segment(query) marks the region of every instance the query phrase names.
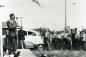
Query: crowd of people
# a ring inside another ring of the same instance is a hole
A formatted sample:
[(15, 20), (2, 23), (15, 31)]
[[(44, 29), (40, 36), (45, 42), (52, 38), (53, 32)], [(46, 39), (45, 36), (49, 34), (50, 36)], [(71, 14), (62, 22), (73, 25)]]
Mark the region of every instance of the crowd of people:
[(41, 28), (37, 30), (36, 28), (35, 30), (39, 31), (43, 40), (44, 44), (43, 49), (46, 50), (60, 49), (65, 49), (74, 50), (78, 50), (82, 49), (85, 50), (86, 48), (86, 31), (84, 30), (80, 31), (79, 32), (77, 28), (66, 30), (64, 31), (66, 32), (62, 31), (64, 32), (59, 32), (59, 33), (55, 31), (53, 32), (49, 31), (49, 29), (44, 29)]

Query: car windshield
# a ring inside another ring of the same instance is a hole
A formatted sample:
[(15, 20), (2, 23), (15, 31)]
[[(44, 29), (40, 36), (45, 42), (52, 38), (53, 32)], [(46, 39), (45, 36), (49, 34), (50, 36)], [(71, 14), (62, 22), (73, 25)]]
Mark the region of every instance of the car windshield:
[(36, 36), (36, 33), (29, 31), (28, 30), (28, 35)]

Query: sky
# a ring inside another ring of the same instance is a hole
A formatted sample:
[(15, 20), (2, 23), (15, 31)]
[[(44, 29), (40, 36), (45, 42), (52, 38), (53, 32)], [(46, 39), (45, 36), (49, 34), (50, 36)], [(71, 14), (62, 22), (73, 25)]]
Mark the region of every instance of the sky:
[[(5, 5), (5, 7), (0, 8), (0, 20), (2, 20), (2, 22), (7, 22), (5, 21), (9, 20), (9, 14), (11, 13), (15, 13), (15, 16), (19, 17), (23, 17), (22, 19), (23, 25), (24, 28), (26, 29), (30, 29), (40, 27), (45, 27), (55, 30), (59, 30), (64, 29), (64, 27), (65, 21), (64, 23), (65, 17), (65, 0), (38, 0), (39, 2), (43, 7), (39, 7), (38, 5), (34, 3), (30, 0), (0, 0), (0, 3), (1, 5)], [(86, 5), (85, 7), (86, 3), (85, 3), (86, 1), (84, 0), (66, 0), (67, 6), (67, 13), (66, 11), (67, 15), (67, 24), (68, 26), (82, 28), (83, 26), (86, 27)], [(20, 25), (20, 21), (18, 22)], [(21, 18), (19, 18), (19, 19), (20, 20)]]

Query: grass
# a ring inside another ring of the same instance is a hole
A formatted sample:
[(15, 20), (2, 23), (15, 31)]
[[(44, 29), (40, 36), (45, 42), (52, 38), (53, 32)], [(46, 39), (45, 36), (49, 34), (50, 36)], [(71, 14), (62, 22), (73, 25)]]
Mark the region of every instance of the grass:
[(34, 50), (31, 51), (37, 56), (35, 57), (39, 57), (43, 54), (46, 54), (47, 56), (48, 57), (86, 57), (86, 51), (82, 51), (78, 50), (80, 51), (75, 51), (63, 50), (58, 50), (46, 51)]

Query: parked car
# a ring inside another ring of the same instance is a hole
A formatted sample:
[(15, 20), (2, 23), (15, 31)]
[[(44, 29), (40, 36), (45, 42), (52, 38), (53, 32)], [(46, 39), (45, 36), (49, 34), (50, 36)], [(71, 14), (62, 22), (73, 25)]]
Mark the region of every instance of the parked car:
[(31, 31), (27, 31), (27, 35), (25, 36), (25, 40), (26, 48), (34, 48), (38, 46), (43, 45), (43, 40), (38, 32), (33, 30), (29, 30)]

